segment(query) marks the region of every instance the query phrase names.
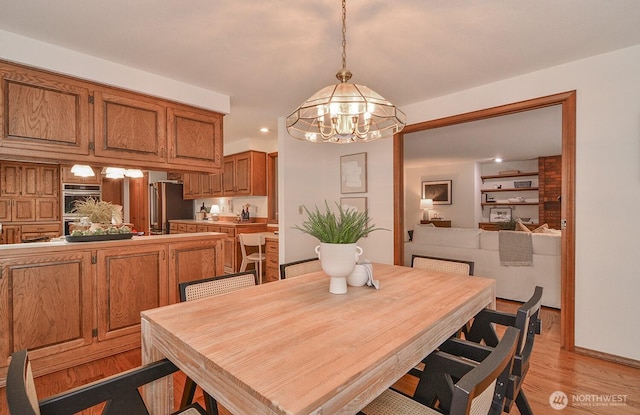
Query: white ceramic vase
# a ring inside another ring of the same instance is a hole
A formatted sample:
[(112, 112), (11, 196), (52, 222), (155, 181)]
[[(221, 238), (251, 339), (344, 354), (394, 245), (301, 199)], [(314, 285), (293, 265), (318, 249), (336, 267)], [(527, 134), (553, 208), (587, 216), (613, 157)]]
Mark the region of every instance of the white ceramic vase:
[(362, 248), (354, 244), (338, 244), (322, 243), (316, 247), (315, 250), (320, 260), (323, 271), (330, 276), (330, 283), (329, 292), (333, 294), (345, 294), (347, 291), (347, 282), (346, 278), (352, 273), (359, 258), (363, 252)]

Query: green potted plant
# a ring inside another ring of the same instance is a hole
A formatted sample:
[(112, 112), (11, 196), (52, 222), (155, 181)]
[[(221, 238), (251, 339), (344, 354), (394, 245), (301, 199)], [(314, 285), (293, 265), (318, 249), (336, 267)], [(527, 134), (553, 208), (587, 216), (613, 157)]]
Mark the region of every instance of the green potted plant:
[(337, 213), (330, 209), (329, 205), (325, 200), (325, 210), (321, 211), (316, 205), (315, 211), (309, 211), (304, 205), (303, 207), (309, 218), (299, 226), (293, 227), (316, 238), (320, 243), (315, 249), (321, 262), (323, 270), (331, 277), (329, 292), (336, 294), (343, 294), (347, 292), (346, 278), (354, 269), (359, 257), (363, 252), (361, 247), (357, 246), (357, 242), (363, 237), (374, 231), (383, 229), (371, 224), (371, 220), (368, 215), (368, 211), (360, 212), (354, 209), (344, 207), (336, 203)]

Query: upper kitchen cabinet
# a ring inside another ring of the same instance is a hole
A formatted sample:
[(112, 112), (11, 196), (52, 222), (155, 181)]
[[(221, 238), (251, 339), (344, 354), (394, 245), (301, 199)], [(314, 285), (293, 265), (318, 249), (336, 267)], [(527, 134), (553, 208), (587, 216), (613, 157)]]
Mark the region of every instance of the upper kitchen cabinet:
[(125, 93), (109, 93), (96, 91), (94, 95), (94, 121), (95, 155), (99, 157), (132, 159), (156, 162), (164, 162), (166, 155), (166, 111), (164, 107), (154, 102), (135, 98)]
[(116, 166), (155, 170), (207, 173), (220, 173), (222, 169), (223, 138), (223, 114), (148, 95), (6, 62), (0, 60), (0, 154), (2, 159), (21, 160), (33, 158), (64, 164), (77, 163), (100, 166)]
[(0, 62), (0, 145), (3, 153), (21, 156), (38, 155), (37, 152), (60, 153), (74, 155), (89, 155), (89, 89), (80, 83), (71, 82), (68, 78), (8, 64)]
[(239, 195), (266, 196), (266, 152), (249, 151), (224, 157), (223, 175), (224, 196)]
[(167, 108), (168, 140), (169, 150), (167, 162), (172, 165), (196, 166), (209, 169), (213, 168), (220, 169), (222, 161), (222, 144), (223, 136), (222, 132), (223, 118), (221, 114), (205, 111), (179, 109), (171, 106)]

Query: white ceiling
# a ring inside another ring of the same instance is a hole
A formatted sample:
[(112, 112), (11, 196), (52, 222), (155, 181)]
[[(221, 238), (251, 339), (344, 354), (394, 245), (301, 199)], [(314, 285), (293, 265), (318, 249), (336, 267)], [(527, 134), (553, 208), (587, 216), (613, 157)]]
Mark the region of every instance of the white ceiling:
[[(271, 129), (268, 137), (275, 137), (277, 117), (287, 115), (312, 94), (323, 87), (337, 82), (334, 75), (341, 67), (341, 8), (339, 0), (294, 1), (290, 0), (108, 0), (0, 0), (0, 29), (37, 39), (226, 94), (231, 97), (231, 114), (225, 117), (225, 141), (260, 137), (259, 128), (265, 126)], [(347, 66), (354, 74), (352, 81), (370, 87), (400, 107), (441, 95), (640, 43), (640, 0), (492, 0), (472, 1), (428, 0), (349, 0), (347, 7)]]

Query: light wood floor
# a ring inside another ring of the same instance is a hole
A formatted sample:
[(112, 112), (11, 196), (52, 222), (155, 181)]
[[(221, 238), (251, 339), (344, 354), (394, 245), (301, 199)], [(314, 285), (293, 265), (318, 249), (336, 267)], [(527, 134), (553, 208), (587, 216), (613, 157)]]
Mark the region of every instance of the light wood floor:
[[(542, 335), (537, 337), (532, 358), (530, 370), (525, 381), (524, 388), (528, 399), (535, 413), (541, 415), (556, 413), (560, 415), (587, 414), (617, 415), (640, 414), (640, 369), (633, 368), (567, 352), (560, 349), (560, 318), (559, 311), (551, 309), (543, 309), (542, 316), (543, 326)], [(140, 351), (139, 349), (40, 377), (36, 379), (36, 387), (41, 398), (132, 368), (140, 364)], [(556, 391), (562, 391), (568, 396), (569, 406), (560, 411), (553, 410), (549, 404), (549, 396)], [(625, 395), (623, 405), (614, 406), (596, 402), (589, 405), (586, 400), (598, 400), (607, 399), (612, 395)], [(183, 388), (184, 376), (180, 374), (174, 375), (176, 396), (176, 401)], [(498, 300), (498, 310), (513, 311), (520, 304)], [(8, 414), (4, 389), (0, 389), (0, 415)], [(397, 385), (406, 391), (411, 391), (412, 383), (403, 378)], [(221, 414), (225, 415), (230, 413), (221, 408)], [(519, 414), (515, 405), (512, 414)], [(574, 402), (573, 399), (581, 399), (581, 403)], [(86, 411), (87, 415), (98, 411)]]

